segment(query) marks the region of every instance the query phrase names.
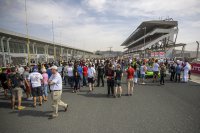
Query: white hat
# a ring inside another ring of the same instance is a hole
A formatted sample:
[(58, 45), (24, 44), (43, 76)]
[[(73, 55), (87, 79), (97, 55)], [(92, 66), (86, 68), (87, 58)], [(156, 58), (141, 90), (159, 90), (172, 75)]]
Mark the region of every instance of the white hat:
[(53, 69), (57, 70), (59, 68), (57, 66), (53, 66), (48, 69)]

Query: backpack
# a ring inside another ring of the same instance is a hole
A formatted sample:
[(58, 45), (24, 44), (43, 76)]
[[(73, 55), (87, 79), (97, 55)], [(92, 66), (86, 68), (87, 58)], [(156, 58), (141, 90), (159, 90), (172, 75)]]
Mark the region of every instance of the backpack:
[(9, 79), (8, 82), (8, 86), (15, 88), (16, 87), (20, 87), (22, 84), (21, 80), (22, 82), (22, 78), (20, 74), (16, 73), (17, 74), (10, 74), (8, 78)]

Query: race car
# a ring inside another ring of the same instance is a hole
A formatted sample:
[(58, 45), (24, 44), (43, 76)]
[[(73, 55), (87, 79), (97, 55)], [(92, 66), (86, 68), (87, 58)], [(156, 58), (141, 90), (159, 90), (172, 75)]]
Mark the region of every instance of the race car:
[[(153, 78), (153, 71), (151, 67), (147, 66), (147, 70), (145, 74), (145, 77), (148, 78)], [(159, 72), (158, 77), (160, 77), (160, 73)]]

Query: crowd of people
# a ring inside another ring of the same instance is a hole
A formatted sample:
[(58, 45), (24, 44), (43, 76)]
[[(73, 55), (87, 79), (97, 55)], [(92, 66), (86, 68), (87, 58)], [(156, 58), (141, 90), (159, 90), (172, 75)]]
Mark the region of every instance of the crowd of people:
[[(48, 101), (48, 97), (49, 91), (51, 95), (53, 111), (52, 117), (58, 117), (58, 105), (63, 107), (66, 112), (69, 105), (60, 100), (61, 98), (63, 86), (70, 86), (72, 93), (78, 93), (82, 87), (88, 87), (88, 94), (92, 95), (95, 88), (98, 87), (105, 87), (105, 78), (107, 82), (107, 97), (115, 97), (113, 98), (121, 97), (123, 92), (124, 88), (122, 90), (122, 79), (125, 74), (127, 81), (128, 82), (124, 82), (127, 86), (126, 96), (132, 96), (134, 92), (134, 84), (145, 84), (147, 79), (147, 72), (151, 72), (153, 78), (152, 82), (157, 82), (159, 78), (161, 86), (165, 84), (165, 78), (167, 74), (167, 69), (171, 81), (178, 82), (188, 82), (188, 79), (190, 79), (190, 74), (191, 66), (187, 60), (183, 61), (166, 59), (155, 59), (153, 58), (149, 59), (129, 58), (124, 59), (114, 58), (89, 59), (77, 60), (72, 60), (67, 62), (59, 63), (52, 63), (36, 64), (29, 66), (22, 66), (18, 65), (13, 67), (8, 66), (4, 69), (2, 69), (0, 76), (1, 85), (4, 90), (4, 94), (8, 99), (8, 93), (12, 94), (11, 95), (11, 108), (21, 110), (25, 108), (25, 107), (21, 105), (22, 101), (23, 91), (26, 95), (27, 100), (33, 101), (33, 107), (37, 107), (37, 98), (38, 100), (38, 105), (41, 106), (44, 102)], [(15, 101), (17, 97), (18, 105)]]

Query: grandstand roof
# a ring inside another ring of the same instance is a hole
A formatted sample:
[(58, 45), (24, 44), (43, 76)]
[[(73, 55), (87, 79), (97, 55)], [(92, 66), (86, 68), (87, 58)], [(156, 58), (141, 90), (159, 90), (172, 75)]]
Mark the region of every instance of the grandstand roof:
[[(120, 45), (122, 46), (126, 46), (130, 44), (130, 42), (133, 42), (142, 37), (145, 35), (145, 32), (147, 33), (146, 34), (158, 28), (163, 29), (170, 29), (174, 27), (177, 27), (178, 26), (178, 22), (176, 21), (159, 20), (158, 20), (154, 20), (150, 21), (146, 21), (142, 22), (132, 34)], [(156, 33), (155, 36), (157, 36)], [(143, 30), (147, 30), (145, 31)]]

